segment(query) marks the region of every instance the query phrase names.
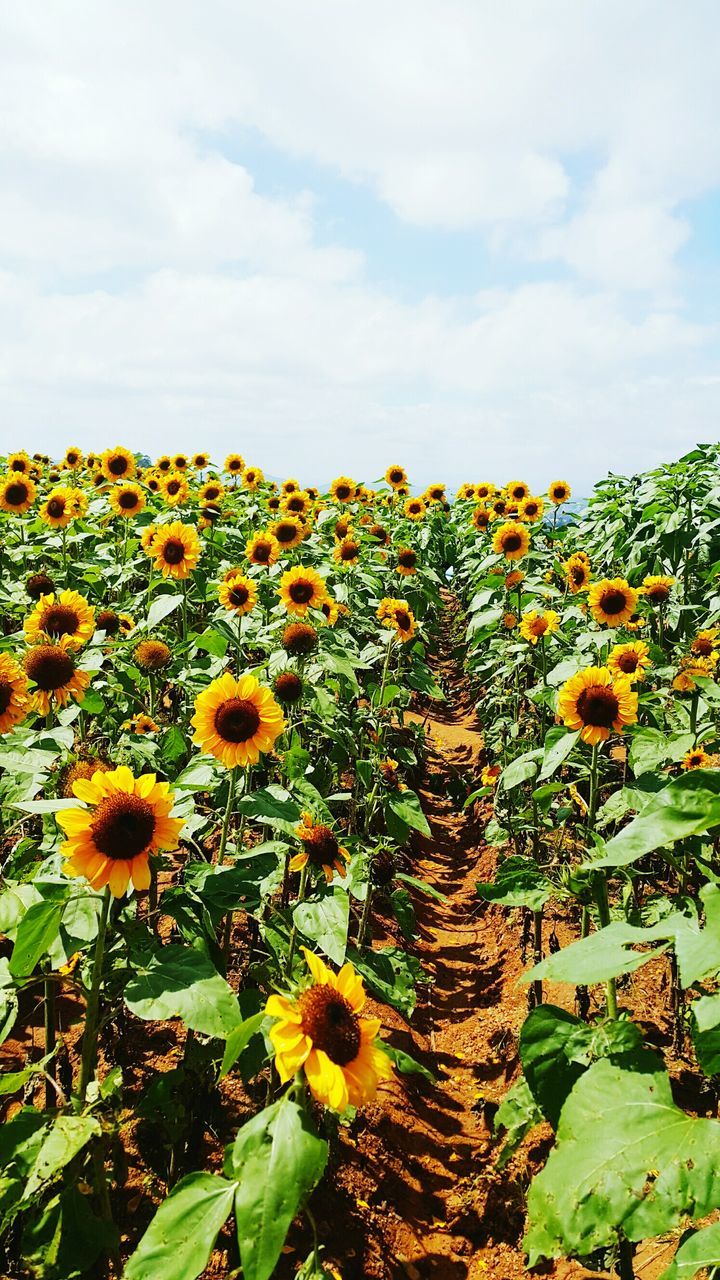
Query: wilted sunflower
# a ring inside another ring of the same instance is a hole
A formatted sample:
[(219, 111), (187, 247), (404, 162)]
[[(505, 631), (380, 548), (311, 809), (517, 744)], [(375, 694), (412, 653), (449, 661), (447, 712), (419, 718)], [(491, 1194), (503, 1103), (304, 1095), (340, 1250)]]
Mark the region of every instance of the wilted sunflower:
[(331, 828), (323, 824), (316, 824), (311, 813), (303, 811), (300, 824), (296, 829), (296, 833), (302, 845), (302, 850), (290, 860), (289, 867), (291, 871), (301, 870), (308, 864), (323, 872), (329, 885), (336, 870), (343, 879), (346, 875), (346, 864), (351, 860), (347, 849), (339, 845), (337, 838)]
[(253, 675), (245, 674), (236, 680), (230, 673), (226, 673), (199, 694), (195, 702), (195, 713), (191, 722), (196, 731), (193, 740), (205, 751), (213, 755), (229, 768), (257, 764), (261, 754), (271, 750), (276, 739), (284, 728), (283, 715), (269, 688), (261, 686)]
[(268, 566), (276, 563), (280, 555), (280, 545), (274, 535), (268, 532), (260, 532), (253, 535), (248, 541), (245, 548), (245, 553), (249, 561), (254, 564)]
[(645, 669), (653, 665), (649, 656), (649, 646), (643, 641), (636, 641), (614, 646), (609, 655), (607, 661), (608, 668), (615, 674), (626, 676), (631, 682), (642, 681), (645, 675)]
[(542, 518), (544, 513), (544, 502), (540, 497), (528, 496), (519, 503), (518, 510), (518, 518), (523, 521), (530, 523), (534, 523)]
[(24, 719), (30, 708), (30, 697), (28, 691), (28, 679), (26, 674), (18, 664), (9, 654), (0, 653), (0, 734), (5, 734)]
[(244, 460), (240, 454), (232, 453), (225, 458), (224, 469), (235, 478), (243, 472), (244, 468)]
[(399, 599), (384, 598), (378, 607), (377, 616), (382, 622), (383, 626), (395, 629), (396, 637), (400, 642), (405, 643), (412, 639), (416, 632), (416, 624), (414, 616), (407, 601)]
[(273, 690), (278, 701), (284, 705), (295, 705), (302, 700), (304, 689), (304, 683), (300, 675), (294, 671), (287, 669), (278, 674), (273, 683)]
[(110, 771), (111, 765), (98, 758), (90, 759), (77, 759), (74, 764), (70, 764), (60, 771), (58, 783), (58, 790), (62, 798), (73, 798), (74, 794), (73, 788), (74, 782), (81, 779), (90, 780), (96, 771), (105, 772)]
[(200, 555), (200, 541), (194, 528), (178, 521), (174, 521), (158, 527), (151, 546), (151, 554), (154, 558), (155, 568), (159, 569), (164, 577), (171, 576), (176, 579), (185, 580), (196, 566)]
[(138, 515), (145, 507), (146, 499), (139, 485), (131, 482), (116, 486), (110, 493), (110, 505), (117, 516), (128, 518)]
[(306, 615), (308, 608), (318, 608), (327, 595), (326, 583), (315, 570), (309, 567), (297, 566), (286, 571), (281, 577), (278, 590), (282, 602), (287, 612)]
[(517, 625), (518, 620), (516, 615), (513, 613), (508, 611), (503, 614), (503, 625), (507, 631), (514, 629)]
[(641, 594), (654, 605), (664, 605), (669, 599), (675, 578), (662, 575), (649, 575), (644, 578), (641, 588)]
[(251, 612), (257, 603), (258, 596), (257, 585), (253, 580), (237, 570), (233, 575), (221, 582), (218, 587), (218, 597), (220, 602), (227, 610), (242, 616)]
[(561, 688), (558, 700), (558, 714), (567, 727), (580, 733), (581, 739), (591, 745), (595, 745), (607, 739), (612, 731), (622, 732), (625, 727), (637, 721), (638, 696), (626, 676), (618, 676), (605, 667), (591, 667), (571, 677)]
[(357, 491), (357, 485), (352, 479), (346, 476), (341, 476), (332, 481), (330, 488), (331, 496), (337, 501), (343, 503), (348, 503), (355, 499)]
[(568, 560), (565, 566), (567, 583), (571, 592), (575, 594), (588, 589), (591, 578), (591, 571), (588, 557), (583, 553), (574, 553)]
[(272, 524), (270, 531), (283, 551), (289, 550), (300, 544), (308, 532), (306, 525), (296, 517), (288, 515)]
[(106, 450), (102, 455), (102, 473), (108, 481), (129, 480), (135, 476), (136, 470), (136, 464), (133, 455), (125, 448), (119, 446)]
[(162, 669), (170, 663), (172, 656), (169, 646), (160, 640), (147, 639), (140, 642), (134, 650), (134, 660), (138, 667), (147, 672), (154, 672)]
[(417, 562), (418, 558), (417, 553), (414, 549), (407, 547), (402, 547), (398, 549), (396, 571), (403, 576), (412, 576), (416, 574), (417, 570)]
[(397, 465), (392, 465), (386, 470), (385, 477), (386, 482), (395, 490), (407, 484), (408, 480), (407, 474), (403, 468)]
[(427, 510), (425, 501), (419, 497), (411, 497), (405, 501), (403, 509), (406, 517), (416, 522), (421, 520), (425, 517)]
[(520, 626), (520, 634), (535, 647), (540, 639), (557, 631), (560, 624), (560, 616), (552, 610), (542, 612), (531, 610), (522, 615)]
[(80, 648), (89, 641), (95, 631), (95, 611), (84, 597), (74, 590), (67, 589), (55, 595), (51, 594), (40, 598), (30, 615), (25, 619), (24, 628), (28, 643), (37, 644), (47, 640), (64, 640), (70, 648)]
[(479, 533), (487, 529), (491, 521), (491, 515), (487, 508), (483, 506), (476, 506), (472, 514), (471, 523)]
[(264, 479), (264, 475), (261, 469), (256, 467), (248, 467), (243, 471), (242, 478), (243, 486), (252, 492), (257, 489)]
[(55, 591), (55, 585), (53, 581), (46, 572), (42, 571), (29, 576), (26, 582), (26, 590), (29, 597), (34, 600), (38, 600), (44, 595), (52, 595)]
[(107, 636), (116, 636), (120, 630), (121, 624), (120, 614), (111, 609), (107, 608), (98, 612), (95, 622), (96, 630), (105, 632)]
[(525, 575), (523, 571), (517, 570), (513, 570), (506, 574), (504, 580), (504, 587), (506, 592), (509, 592), (519, 587), (525, 579)]
[(359, 562), (361, 550), (361, 544), (352, 537), (344, 537), (335, 548), (333, 553), (333, 557), (338, 566), (344, 569), (352, 568)]
[(145, 774), (136, 779), (125, 765), (114, 770), (94, 772), (91, 780), (76, 780), (73, 785), (74, 794), (91, 808), (61, 809), (55, 818), (67, 837), (60, 849), (67, 859), (63, 869), (71, 876), (84, 876), (96, 891), (108, 886), (113, 896), (119, 898), (125, 894), (131, 882), (137, 891), (149, 888), (151, 880), (149, 858), (160, 850), (176, 850), (184, 820), (170, 817), (175, 800), (167, 782), (157, 782), (155, 774)]
[(508, 521), (499, 526), (493, 536), (492, 546), (495, 553), (511, 560), (522, 558), (529, 551), (530, 541), (528, 532), (524, 525), (516, 521)]
[(187, 499), (189, 492), (189, 487), (188, 482), (184, 475), (177, 471), (173, 471), (163, 478), (161, 487), (165, 501), (168, 506), (173, 506), (182, 505)]
[(343, 1113), (349, 1105), (357, 1107), (374, 1100), (380, 1080), (392, 1078), (392, 1067), (389, 1057), (375, 1044), (381, 1025), (379, 1019), (360, 1017), (366, 998), (362, 980), (347, 962), (336, 976), (318, 957), (303, 947), (303, 952), (314, 982), (294, 1000), (273, 993), (265, 1005), (265, 1014), (277, 1019), (269, 1034), (275, 1050), (275, 1065), (282, 1084), (290, 1080), (302, 1069), (310, 1089), (317, 1100), (338, 1113)]
[(570, 499), (571, 493), (570, 485), (566, 481), (560, 480), (556, 480), (549, 485), (548, 492), (548, 496), (551, 502), (557, 506), (562, 505)]
[(624, 578), (603, 579), (590, 587), (588, 601), (591, 614), (597, 623), (617, 627), (629, 621), (633, 614), (638, 600), (638, 592), (630, 586)]
[(73, 491), (66, 487), (57, 487), (50, 492), (39, 510), (40, 517), (51, 527), (58, 528), (65, 528), (70, 524), (74, 516), (75, 506)]
[(200, 505), (203, 506), (209, 503), (213, 504), (221, 501), (225, 494), (225, 487), (218, 481), (214, 480), (210, 480), (200, 487), (198, 496)]
[(281, 641), (283, 647), (289, 655), (298, 657), (305, 656), (315, 651), (318, 644), (318, 633), (315, 627), (306, 622), (294, 622), (285, 627)]
[(701, 747), (697, 746), (686, 753), (682, 760), (681, 765), (682, 769), (686, 771), (701, 768), (708, 768), (716, 766), (716, 757), (709, 754)]
[(698, 632), (690, 647), (692, 653), (701, 656), (710, 656), (720, 645), (720, 628), (705, 629)]
[(35, 483), (28, 475), (24, 475), (20, 472), (11, 471), (0, 483), (0, 509), (12, 514), (21, 515), (28, 511), (34, 503), (37, 491)]
[(90, 681), (89, 673), (77, 669), (75, 658), (67, 642), (66, 636), (57, 644), (40, 644), (30, 649), (25, 656), (23, 664), (25, 673), (33, 685), (32, 700), (33, 709), (45, 716), (49, 713), (52, 702), (64, 707), (70, 698), (77, 702), (82, 701)]

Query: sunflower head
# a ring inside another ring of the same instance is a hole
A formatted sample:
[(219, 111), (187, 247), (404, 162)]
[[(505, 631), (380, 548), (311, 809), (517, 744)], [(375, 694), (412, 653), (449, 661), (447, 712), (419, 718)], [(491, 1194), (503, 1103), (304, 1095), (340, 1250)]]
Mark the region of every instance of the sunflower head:
[(563, 480), (556, 480), (549, 485), (548, 492), (548, 498), (554, 505), (558, 506), (563, 504), (569, 500), (571, 495), (571, 489), (568, 483)]
[(384, 598), (378, 607), (377, 616), (385, 627), (394, 628), (396, 637), (401, 643), (405, 643), (414, 637), (416, 630), (416, 623), (415, 618), (406, 600), (389, 598)]
[(21, 515), (28, 511), (34, 503), (37, 491), (35, 483), (29, 476), (17, 471), (11, 471), (0, 483), (0, 509), (12, 514)]
[(404, 513), (407, 518), (416, 522), (421, 521), (425, 517), (427, 510), (425, 501), (419, 497), (412, 497), (407, 499), (403, 506)]
[(134, 650), (134, 661), (141, 670), (150, 673), (164, 669), (171, 662), (172, 654), (169, 646), (162, 641), (154, 639), (147, 639), (140, 642)]
[(203, 471), (208, 468), (210, 461), (209, 455), (206, 453), (196, 453), (192, 458), (192, 465), (195, 470), (199, 471)]
[(65, 528), (72, 520), (76, 509), (72, 490), (62, 487), (57, 487), (51, 491), (40, 508), (40, 516), (50, 527)]
[(146, 500), (142, 490), (138, 484), (133, 482), (126, 482), (114, 487), (110, 494), (109, 500), (112, 509), (116, 515), (128, 519), (137, 515), (144, 509)]
[(528, 495), (518, 504), (518, 518), (523, 521), (530, 523), (534, 523), (542, 519), (544, 512), (544, 504), (541, 498)]
[(242, 482), (245, 488), (252, 492), (257, 489), (264, 479), (264, 475), (261, 469), (256, 467), (246, 467), (242, 476)]
[(234, 477), (238, 476), (244, 471), (244, 460), (242, 456), (236, 453), (231, 453), (225, 458), (224, 468), (227, 473)]
[(598, 624), (616, 627), (628, 622), (632, 616), (638, 600), (638, 592), (630, 586), (624, 578), (603, 579), (590, 587), (588, 601), (591, 614)]
[(307, 527), (298, 517), (288, 515), (276, 521), (272, 526), (271, 532), (283, 552), (293, 548), (301, 543), (308, 532)]
[(125, 448), (117, 446), (115, 448), (106, 450), (102, 455), (102, 471), (106, 481), (131, 480), (136, 472), (136, 464), (133, 455)]
[(333, 553), (333, 557), (340, 568), (350, 568), (356, 565), (360, 559), (361, 547), (360, 543), (355, 539), (351, 537), (345, 537), (338, 544)]
[(43, 596), (48, 595), (53, 595), (55, 592), (55, 584), (46, 572), (39, 572), (29, 576), (26, 582), (26, 592), (31, 599), (37, 601)]
[(413, 576), (417, 570), (417, 563), (418, 557), (416, 551), (412, 548), (406, 547), (402, 547), (398, 550), (397, 557), (397, 572), (403, 576)]
[(28, 691), (28, 678), (26, 673), (9, 654), (0, 653), (0, 734), (7, 733), (24, 719), (30, 708), (30, 697)]
[(95, 772), (108, 772), (111, 767), (108, 763), (97, 758), (80, 759), (62, 771), (59, 777), (59, 791), (63, 798), (71, 798), (75, 797), (74, 782), (81, 780), (90, 780)]
[(356, 498), (358, 486), (352, 479), (346, 476), (340, 476), (333, 481), (330, 488), (330, 492), (332, 496), (337, 502), (344, 503), (352, 502)]
[(591, 578), (590, 564), (586, 554), (578, 552), (572, 555), (568, 560), (565, 566), (566, 578), (570, 591), (575, 594), (588, 589)]
[(59, 644), (38, 644), (28, 650), (23, 663), (25, 673), (33, 687), (32, 707), (43, 715), (48, 715), (52, 701), (63, 707), (70, 698), (79, 703), (83, 700), (90, 678), (86, 672), (79, 671), (67, 636), (63, 636)]
[(191, 722), (195, 730), (194, 741), (229, 768), (257, 764), (261, 755), (270, 751), (276, 739), (285, 727), (282, 712), (269, 689), (260, 685), (253, 675), (245, 674), (236, 680), (230, 673), (226, 673), (199, 694), (195, 702), (195, 713)]
[(105, 632), (107, 636), (116, 636), (120, 630), (121, 624), (120, 615), (111, 609), (107, 608), (100, 611), (96, 617), (96, 630), (101, 630)]
[(198, 494), (200, 505), (205, 506), (209, 504), (218, 504), (224, 496), (225, 492), (224, 486), (215, 480), (209, 480), (201, 487)]
[(614, 674), (627, 677), (631, 682), (642, 681), (645, 675), (645, 669), (652, 665), (649, 655), (649, 646), (643, 641), (635, 641), (614, 646), (609, 655), (607, 661), (608, 667)]
[(31, 469), (31, 460), (25, 451), (17, 451), (9, 454), (7, 458), (7, 471), (21, 474), (28, 474)]
[(162, 491), (166, 504), (171, 507), (181, 505), (187, 500), (189, 493), (188, 481), (180, 471), (172, 471), (165, 476), (162, 481)]
[(717, 649), (720, 642), (720, 628), (714, 628), (699, 631), (696, 636), (691, 645), (691, 652), (696, 655), (701, 656), (709, 656)]
[(41, 596), (32, 612), (25, 620), (24, 627), (27, 640), (32, 645), (46, 640), (65, 641), (69, 647), (80, 648), (90, 640), (95, 630), (95, 612), (86, 599), (74, 590), (65, 590), (55, 595)]
[(405, 469), (398, 465), (393, 465), (387, 468), (385, 475), (385, 479), (387, 483), (393, 490), (397, 490), (408, 483), (408, 479)]
[(591, 667), (572, 676), (561, 688), (558, 700), (558, 714), (567, 727), (580, 732), (581, 740), (595, 746), (608, 738), (613, 731), (620, 732), (627, 726), (637, 721), (638, 696), (626, 676), (617, 676), (607, 668)]
[(649, 575), (644, 578), (640, 592), (654, 605), (664, 605), (670, 599), (671, 591), (676, 579), (663, 575)]
[(160, 570), (164, 577), (171, 576), (180, 580), (187, 578), (197, 564), (200, 556), (200, 542), (194, 527), (177, 521), (157, 527), (151, 546), (151, 553), (154, 558), (155, 567)]
[(499, 526), (493, 537), (493, 549), (497, 555), (501, 555), (510, 560), (522, 558), (529, 551), (530, 541), (527, 530), (523, 524), (515, 521), (508, 521)]
[(276, 563), (280, 555), (280, 546), (274, 535), (268, 532), (259, 532), (249, 539), (246, 545), (245, 554), (251, 563), (262, 566), (269, 566)]
[(228, 610), (242, 616), (251, 612), (257, 603), (258, 595), (256, 583), (251, 579), (239, 571), (235, 571), (230, 577), (221, 582), (218, 588), (218, 595), (220, 603)]
[(324, 581), (316, 571), (309, 567), (297, 566), (286, 571), (281, 577), (279, 587), (280, 598), (287, 612), (305, 616), (309, 608), (319, 608), (327, 593)]
[(294, 622), (285, 627), (282, 637), (282, 646), (290, 656), (307, 656), (317, 648), (318, 642), (318, 633), (315, 627), (306, 622)]
[(487, 529), (491, 521), (491, 515), (487, 508), (483, 506), (476, 506), (472, 514), (471, 523), (478, 532), (482, 532)]
[(516, 505), (516, 507), (525, 499), (530, 495), (530, 487), (525, 482), (519, 481), (512, 481), (507, 484), (505, 491), (508, 501)]
[[(384, 546), (390, 545), (390, 535), (385, 526), (379, 523), (369, 523), (368, 528), (368, 534), (377, 545)], [(369, 515), (362, 518), (370, 522), (371, 517)]]
[(701, 768), (708, 768), (715, 767), (717, 762), (716, 758), (708, 753), (701, 747), (698, 746), (688, 751), (681, 762), (682, 769), (686, 771)]
[(279, 673), (275, 679), (273, 687), (275, 695), (279, 702), (284, 705), (295, 705), (301, 701), (304, 693), (304, 684), (302, 678), (294, 671), (288, 669)]
[(305, 812), (301, 815), (301, 823), (295, 830), (301, 844), (301, 852), (292, 858), (289, 865), (291, 870), (300, 870), (308, 864), (318, 870), (322, 870), (329, 884), (336, 870), (343, 879), (346, 874), (346, 865), (349, 861), (349, 855), (346, 849), (341, 847), (334, 832), (325, 824), (316, 824), (311, 813)]
[(533, 645), (537, 645), (539, 640), (543, 640), (546, 635), (550, 635), (558, 630), (560, 623), (560, 617), (555, 611), (549, 610), (543, 612), (531, 610), (523, 614), (520, 625), (520, 634)]

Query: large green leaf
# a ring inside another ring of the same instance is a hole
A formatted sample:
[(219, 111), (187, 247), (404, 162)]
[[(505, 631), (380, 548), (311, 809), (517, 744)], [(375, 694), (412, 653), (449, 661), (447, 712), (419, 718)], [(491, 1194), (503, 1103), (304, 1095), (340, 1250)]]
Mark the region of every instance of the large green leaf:
[(579, 731), (568, 731), (560, 727), (554, 727), (546, 734), (543, 758), (539, 774), (539, 781), (551, 777), (562, 764), (573, 749), (579, 738)]
[(494, 1123), (494, 1131), (496, 1135), (503, 1129), (507, 1133), (496, 1163), (497, 1170), (502, 1170), (530, 1131), (543, 1122), (545, 1118), (535, 1100), (525, 1077), (521, 1075), (507, 1093), (496, 1113)]
[(328, 958), (339, 966), (344, 963), (347, 943), (349, 920), (349, 896), (344, 889), (336, 887), (333, 891), (318, 900), (299, 903), (294, 909), (293, 918), (299, 930), (306, 939), (316, 943)]
[(649, 1052), (633, 1071), (603, 1058), (580, 1077), (561, 1112), (556, 1145), (541, 1173), (535, 1177), (528, 1196), (528, 1231), (525, 1242), (531, 1268), (541, 1258), (572, 1254), (583, 1256), (613, 1243), (619, 1229), (633, 1242), (674, 1229), (686, 1215), (697, 1217), (707, 1214), (720, 1203), (720, 1122), (688, 1116), (674, 1104), (669, 1077)]
[(663, 951), (664, 947), (639, 952), (632, 949), (636, 945), (646, 945), (654, 941), (671, 938), (673, 927), (668, 922), (645, 930), (617, 920), (601, 930), (575, 942), (546, 958), (522, 977), (521, 981), (526, 983), (541, 979), (583, 985), (604, 982), (621, 974), (633, 972)]
[(131, 1011), (143, 1020), (158, 1021), (180, 1017), (190, 1029), (205, 1035), (226, 1038), (238, 1025), (241, 1019), (237, 998), (225, 980), (215, 969), (208, 957), (198, 949), (171, 944), (133, 958), (133, 972), (125, 987), (124, 998)]
[(281, 1099), (242, 1126), (233, 1145), (227, 1149), (225, 1171), (236, 1179), (235, 1210), (239, 1246), (244, 1280), (269, 1280), (273, 1273), (293, 1219), (323, 1174), (327, 1160), (328, 1146), (312, 1129), (306, 1112), (286, 1094)]
[(40, 1190), (47, 1186), (92, 1138), (100, 1134), (101, 1127), (98, 1121), (90, 1116), (77, 1116), (61, 1114), (57, 1116), (42, 1143), (30, 1171), (23, 1195), (23, 1200), (29, 1200)]
[(183, 1178), (160, 1206), (123, 1273), (124, 1280), (194, 1280), (205, 1270), (218, 1234), (231, 1211), (237, 1184), (217, 1175), (197, 1171)]
[(157, 597), (152, 603), (148, 612), (147, 619), (147, 626), (150, 631), (159, 625), (168, 615), (179, 607), (183, 598), (181, 592), (173, 594), (167, 594)]
[(720, 770), (697, 769), (684, 773), (655, 794), (652, 801), (645, 810), (606, 845), (601, 858), (593, 861), (592, 867), (612, 867), (628, 865), (644, 855), (661, 847), (671, 846), (675, 841), (705, 832), (720, 822)]
[(716, 1222), (694, 1233), (684, 1240), (678, 1249), (671, 1265), (661, 1276), (659, 1280), (691, 1280), (701, 1270), (720, 1266), (720, 1222)]
[(675, 925), (675, 948), (682, 985), (687, 988), (704, 978), (714, 975), (720, 970), (720, 889), (714, 885), (704, 885), (700, 892), (700, 897), (705, 909), (705, 925), (702, 929), (697, 917), (674, 912), (668, 923)]
[(533, 859), (518, 855), (512, 855), (499, 864), (494, 882), (477, 882), (476, 887), (478, 894), (483, 900), (497, 902), (510, 907), (525, 907), (534, 911), (540, 911), (550, 896), (551, 886)]
[(431, 834), (427, 820), (422, 810), (419, 798), (414, 791), (393, 789), (387, 792), (385, 799), (386, 812), (387, 808), (408, 827), (428, 836)]
[(400, 1011), (407, 1017), (412, 1016), (416, 1003), (416, 984), (418, 980), (427, 979), (418, 960), (399, 947), (384, 947), (380, 949), (359, 951), (353, 947), (348, 947), (347, 958), (366, 981), (373, 994)]

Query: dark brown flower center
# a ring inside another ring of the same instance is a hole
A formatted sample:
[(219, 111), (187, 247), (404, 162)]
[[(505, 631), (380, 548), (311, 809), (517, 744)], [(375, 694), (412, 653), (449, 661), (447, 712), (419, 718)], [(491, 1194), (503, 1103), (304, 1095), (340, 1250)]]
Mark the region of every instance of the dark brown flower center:
[(625, 593), (618, 589), (610, 589), (602, 594), (600, 601), (601, 608), (608, 615), (613, 616), (622, 613), (627, 605), (627, 599)]
[(25, 473), (27, 469), (27, 465), (24, 459), (14, 459), (10, 468), (11, 471), (18, 473)]
[(236, 607), (241, 607), (245, 605), (249, 598), (249, 590), (244, 584), (237, 584), (231, 588), (229, 595), (229, 601)]
[(636, 671), (639, 662), (638, 655), (633, 652), (627, 652), (620, 655), (617, 660), (617, 664), (623, 672), (630, 674)]
[(305, 504), (304, 499), (299, 495), (289, 497), (287, 504), (289, 511), (302, 512), (304, 509)]
[(406, 631), (411, 629), (411, 618), (407, 611), (403, 610), (396, 610), (394, 616), (397, 625), (400, 630)]
[(12, 684), (0, 680), (0, 716), (8, 709), (12, 698), (13, 692)]
[(647, 597), (654, 603), (663, 603), (668, 600), (670, 593), (669, 588), (664, 584), (655, 584), (647, 591)]
[(358, 544), (354, 542), (346, 542), (341, 547), (340, 554), (343, 561), (348, 562), (357, 559), (360, 549)]
[(346, 485), (342, 484), (337, 486), (335, 491), (336, 493), (336, 497), (341, 500), (345, 500), (350, 497), (351, 489)]
[(39, 573), (30, 576), (27, 581), (26, 586), (27, 592), (31, 599), (37, 600), (43, 595), (53, 594), (55, 588), (54, 584), (48, 575), (43, 573)]
[(705, 637), (698, 637), (693, 643), (691, 647), (692, 651), (698, 655), (709, 656), (713, 651), (713, 646), (712, 641)]
[(158, 462), (157, 466), (159, 471), (165, 472), (170, 469), (171, 463), (169, 458), (164, 458)]
[(303, 835), (302, 842), (310, 861), (317, 866), (332, 865), (339, 855), (339, 848), (337, 839), (331, 829), (325, 825), (319, 824), (311, 828), (307, 835)]
[(172, 496), (175, 496), (180, 490), (182, 486), (181, 482), (178, 480), (172, 480), (168, 482), (166, 488), (166, 492)]
[(612, 727), (618, 715), (619, 705), (617, 697), (610, 687), (600, 685), (584, 688), (577, 699), (577, 710), (585, 725), (607, 729)]
[(128, 469), (128, 462), (126, 458), (120, 455), (110, 457), (108, 464), (108, 470), (115, 476), (121, 476), (125, 474)]
[(288, 522), (284, 523), (280, 522), (277, 526), (275, 531), (275, 535), (277, 539), (281, 544), (285, 544), (293, 542), (297, 535), (297, 529), (296, 525)]
[(60, 647), (50, 646), (39, 646), (30, 650), (25, 659), (24, 666), (27, 674), (41, 691), (50, 692), (65, 686), (71, 679), (74, 673), (75, 665), (72, 656)]
[(287, 652), (296, 656), (309, 654), (317, 647), (318, 639), (316, 629), (309, 624), (296, 623), (288, 625), (283, 634), (283, 645)]
[(65, 512), (65, 501), (59, 498), (51, 498), (48, 502), (47, 507), (47, 511), (50, 517), (54, 519), (61, 518)]
[(504, 536), (502, 545), (505, 552), (513, 552), (519, 550), (522, 544), (521, 536), (517, 533), (511, 533)]
[(139, 497), (133, 490), (128, 490), (121, 493), (119, 499), (119, 504), (122, 509), (127, 510), (132, 510), (139, 504)]
[(230, 459), (229, 468), (230, 472), (238, 471), (242, 469), (242, 465), (241, 460), (237, 458)]
[(279, 674), (275, 683), (275, 690), (278, 697), (281, 701), (290, 704), (296, 703), (301, 699), (303, 691), (303, 684), (301, 678), (294, 672), (286, 671)]
[(151, 805), (139, 796), (126, 793), (118, 793), (101, 801), (96, 810), (91, 832), (96, 849), (113, 860), (132, 859), (144, 851), (151, 842), (155, 828), (155, 816)]
[(359, 1022), (347, 1000), (331, 986), (324, 984), (311, 987), (300, 997), (299, 1006), (302, 1017), (302, 1030), (311, 1040), (315, 1048), (326, 1053), (332, 1062), (341, 1067), (349, 1064), (357, 1057), (361, 1043), (361, 1038)]
[(78, 460), (78, 454), (73, 451), (69, 451), (66, 456), (66, 460), (70, 465), (74, 465)]
[(399, 469), (392, 469), (390, 473), (390, 479), (392, 483), (397, 484), (401, 483), (404, 478), (404, 473)]
[(232, 698), (223, 703), (216, 711), (214, 719), (215, 728), (219, 735), (224, 741), (237, 744), (245, 742), (254, 736), (261, 722), (260, 714), (254, 703), (246, 699)]
[(183, 542), (175, 538), (169, 538), (165, 544), (163, 550), (163, 557), (166, 563), (170, 565), (179, 565), (185, 559), (185, 548)]
[(583, 566), (577, 564), (572, 567), (571, 573), (573, 584), (578, 586), (584, 583), (586, 576), (586, 571)]
[(10, 483), (6, 490), (6, 500), (9, 505), (14, 506), (20, 506), (28, 499), (28, 487), (23, 483), (18, 481)]
[(46, 609), (43, 613), (40, 620), (40, 629), (53, 637), (57, 637), (74, 634), (79, 624), (78, 614), (71, 607), (59, 604), (54, 604)]
[(414, 568), (417, 561), (417, 556), (413, 549), (408, 549), (400, 551), (398, 559), (400, 564), (406, 568)]
[(96, 622), (97, 629), (105, 631), (109, 635), (116, 635), (120, 627), (120, 618), (118, 614), (111, 610), (103, 610), (97, 615)]
[(269, 543), (259, 542), (254, 546), (252, 556), (253, 562), (260, 564), (265, 564), (269, 561), (271, 553), (271, 546)]
[(312, 600), (314, 593), (314, 587), (312, 583), (305, 579), (299, 579), (290, 583), (289, 590), (289, 595), (293, 602), (297, 604), (307, 604)]
[(203, 496), (206, 501), (215, 501), (220, 495), (220, 490), (218, 486), (206, 486)]

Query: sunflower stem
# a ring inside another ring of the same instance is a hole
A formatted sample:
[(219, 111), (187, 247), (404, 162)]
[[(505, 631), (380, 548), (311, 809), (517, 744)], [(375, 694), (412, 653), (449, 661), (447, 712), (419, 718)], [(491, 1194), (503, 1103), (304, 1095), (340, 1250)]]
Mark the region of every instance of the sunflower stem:
[(222, 825), (220, 844), (218, 850), (217, 859), (213, 858), (213, 864), (221, 865), (225, 854), (229, 831), (237, 780), (237, 767), (233, 767), (230, 771), (228, 794)]
[[(44, 1022), (45, 1056), (54, 1054), (56, 1043), (56, 1028), (55, 987), (52, 975), (46, 965), (44, 980)], [(52, 1060), (48, 1065), (46, 1075), (45, 1104), (46, 1110), (57, 1104), (57, 1086), (55, 1082), (55, 1064)]]
[(372, 882), (368, 881), (366, 896), (363, 908), (358, 931), (357, 944), (358, 950), (362, 950), (365, 944), (365, 940), (369, 929), (373, 890)]
[[(285, 977), (291, 977), (293, 962), (297, 943), (298, 928), (294, 918), (290, 937), (288, 955), (285, 968)], [(301, 870), (301, 876), (296, 905), (304, 901), (308, 871), (308, 863)]]
[(87, 1089), (95, 1069), (99, 1018), (100, 995), (102, 982), (102, 969), (109, 913), (112, 899), (110, 890), (107, 886), (104, 891), (96, 941), (91, 986), (87, 1001), (85, 1029), (83, 1039), (80, 1079), (78, 1089), (78, 1095), (81, 1106), (85, 1103)]

